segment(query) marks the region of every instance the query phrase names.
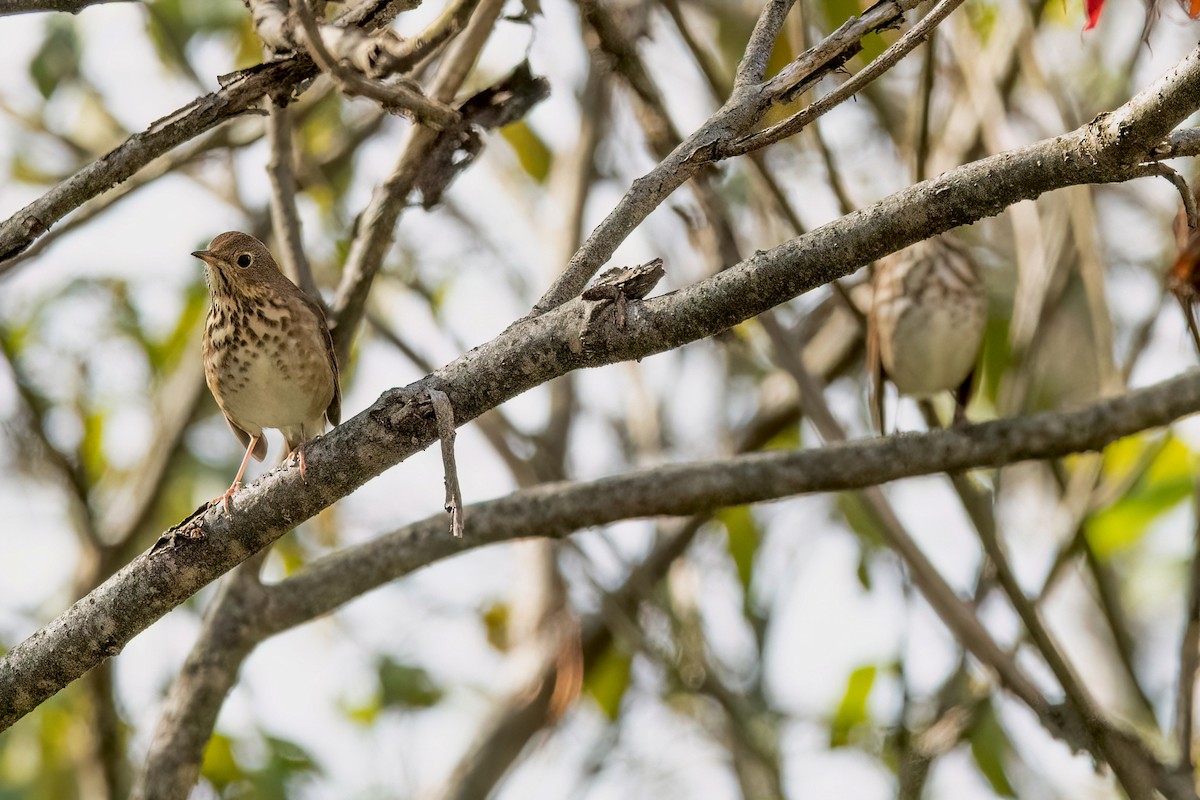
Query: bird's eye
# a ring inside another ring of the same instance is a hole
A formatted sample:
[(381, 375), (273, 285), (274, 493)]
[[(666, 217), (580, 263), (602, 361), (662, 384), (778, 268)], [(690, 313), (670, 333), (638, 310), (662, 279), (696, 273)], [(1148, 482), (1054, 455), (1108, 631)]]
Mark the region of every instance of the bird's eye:
[(252, 256), (246, 252), (238, 256), (235, 263), (241, 268), (248, 268), (252, 261)]

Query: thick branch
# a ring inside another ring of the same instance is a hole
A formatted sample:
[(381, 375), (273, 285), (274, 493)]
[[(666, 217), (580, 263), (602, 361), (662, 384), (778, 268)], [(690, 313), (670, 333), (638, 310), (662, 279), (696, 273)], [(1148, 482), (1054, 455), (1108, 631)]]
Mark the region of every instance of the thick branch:
[[(327, 612), (366, 590), (437, 560), (481, 545), (535, 535), (560, 536), (580, 528), (644, 516), (693, 514), (726, 506), (771, 500), (794, 494), (859, 488), (915, 475), (998, 466), (1020, 460), (1052, 458), (1101, 448), (1120, 437), (1169, 423), (1200, 408), (1200, 373), (1193, 373), (1073, 412), (1052, 412), (955, 429), (865, 441), (819, 450), (746, 456), (700, 464), (671, 465), (587, 483), (547, 485), (467, 508), (468, 535), (461, 540), (447, 536), (441, 514), (343, 554), (330, 556), (272, 590), (273, 599), (263, 623), (276, 630)], [(153, 555), (143, 555), (0, 661), (0, 724), (6, 727), (98, 661), (116, 654), (131, 637), (211, 580), (313, 513), (350, 475), (365, 466), (346, 454), (346, 427), (361, 428), (388, 417), (386, 396), (375, 408), (309, 446), (307, 485), (292, 468), (274, 471), (240, 495), (234, 518), (253, 524), (235, 525), (218, 509), (205, 517), (208, 536)], [(370, 443), (358, 458), (374, 456)]]
[(77, 14), (88, 6), (117, 2), (136, 2), (140, 0), (0, 0), (0, 16), (39, 12), (61, 12)]
[[(211, 580), (386, 469), (435, 441), (434, 423), (412, 410), (412, 392), (436, 387), (447, 393), (461, 424), (535, 386), (575, 369), (641, 358), (714, 334), (912, 242), (996, 212), (1015, 202), (1073, 183), (1117, 181), (1134, 166), (1115, 162), (1107, 150), (1139, 134), (1129, 129), (1147, 119), (1156, 131), (1175, 125), (1189, 109), (1180, 96), (1195, 98), (1200, 77), (1200, 54), (1196, 53), (1120, 111), (1078, 131), (974, 163), (912, 187), (673, 294), (630, 304), (625, 327), (604, 326), (588, 331), (589, 350), (580, 347), (579, 334), (591, 305), (579, 299), (516, 325), (423, 380), (414, 390), (386, 392), (373, 406), (308, 446), (306, 482), (287, 464), (241, 493), (232, 519), (214, 508), (197, 523), (206, 538), (154, 556), (138, 559), (0, 660), (0, 726), (7, 726), (100, 661), (118, 652), (132, 637)], [(914, 457), (943, 459), (925, 471), (949, 471), (1016, 458), (1046, 457), (1101, 445), (1113, 437), (1167, 422), (1198, 407), (1200, 378), (1190, 377), (1071, 415), (1052, 415), (933, 435), (919, 445), (930, 450)], [(1032, 424), (1045, 448), (1016, 449), (986, 437), (1013, 434)], [(829, 470), (859, 452), (856, 446), (809, 455)], [(894, 471), (915, 440), (906, 438), (874, 446), (899, 448), (887, 458)], [(857, 463), (859, 486), (908, 474), (872, 471)], [(830, 482), (837, 473), (830, 472), (791, 492), (847, 488)], [(1089, 439), (1090, 430), (1071, 426), (1098, 412), (1105, 436)], [(712, 491), (704, 508), (751, 501)], [(687, 513), (695, 509), (654, 507), (644, 513)], [(1124, 122), (1123, 135), (1105, 137), (1113, 121)], [(742, 489), (750, 491), (761, 483), (752, 477)]]
[(135, 800), (186, 798), (196, 782), (204, 747), (208, 741), (225, 697), (234, 685), (241, 665), (258, 641), (255, 634), (257, 612), (264, 590), (256, 575), (266, 552), (262, 550), (259, 555), (247, 561), (228, 577), (205, 615), (203, 627), (166, 699), (165, 708), (145, 763), (130, 796)]

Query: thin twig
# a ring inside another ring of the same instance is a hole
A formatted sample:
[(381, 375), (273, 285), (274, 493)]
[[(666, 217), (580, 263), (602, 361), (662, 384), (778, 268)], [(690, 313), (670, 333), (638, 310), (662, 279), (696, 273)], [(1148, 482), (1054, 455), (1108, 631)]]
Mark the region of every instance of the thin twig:
[[(333, 336), (339, 356), (343, 358), (348, 354), (353, 335), (364, 313), (367, 296), (386, 255), (394, 240), (396, 224), (415, 183), (428, 151), (437, 138), (437, 131), (421, 126), (410, 131), (398, 160), (390, 175), (376, 187), (368, 204), (362, 213), (359, 231), (352, 242), (332, 309)], [(504, 0), (482, 0), (463, 33), (445, 56), (430, 87), (430, 97), (441, 103), (450, 103), (475, 63), (502, 10)]]
[(814, 102), (791, 117), (764, 130), (736, 140), (722, 150), (722, 157), (730, 157), (743, 154), (772, 144), (797, 133), (809, 124), (848, 99), (890, 69), (930, 35), (935, 27), (961, 4), (964, 0), (941, 0), (938, 4), (916, 24), (877, 58), (829, 94)]
[(290, 109), (271, 100), (266, 127), (270, 153), (267, 169), (271, 191), (270, 202), (272, 225), (283, 271), (310, 297), (316, 300), (320, 299), (310, 263), (305, 253), (302, 238), (302, 226), (296, 202), (296, 183), (294, 171), (293, 129)]
[(435, 414), (435, 419), (441, 446), (446, 494), (445, 509), (450, 514), (450, 532), (455, 538), (460, 538), (464, 535), (462, 495), (454, 451), (455, 426), (453, 409), (446, 394), (438, 389), (429, 389), (429, 395)]
[(292, 5), (292, 11), (305, 35), (305, 43), (309, 53), (320, 69), (333, 77), (345, 93), (367, 97), (379, 103), (385, 110), (394, 113), (411, 115), (420, 122), (439, 131), (459, 120), (458, 112), (436, 99), (424, 95), (403, 83), (386, 84), (369, 78), (355, 70), (345, 66), (331, 55), (325, 44), (315, 19), (305, 0), (297, 0)]

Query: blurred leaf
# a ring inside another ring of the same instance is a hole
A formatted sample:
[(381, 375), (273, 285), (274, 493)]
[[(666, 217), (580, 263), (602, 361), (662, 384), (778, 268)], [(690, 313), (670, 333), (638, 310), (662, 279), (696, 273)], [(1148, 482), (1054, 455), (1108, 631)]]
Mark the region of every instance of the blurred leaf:
[(9, 163), (10, 178), (20, 182), (38, 185), (48, 185), (56, 183), (63, 179), (66, 175), (62, 173), (48, 171), (42, 164), (30, 159), (23, 150), (14, 150)]
[(763, 446), (762, 450), (792, 450), (797, 449), (802, 445), (801, 432), (801, 427), (798, 425), (789, 425), (774, 436)]
[(592, 697), (608, 719), (612, 721), (617, 720), (622, 699), (630, 683), (632, 657), (614, 647), (609, 647), (604, 653), (586, 673), (584, 677), (583, 690)]
[(149, 35), (165, 65), (190, 75), (193, 71), (186, 55), (186, 49), (193, 35), (204, 33), (225, 32), (230, 34), (238, 46), (239, 66), (246, 66), (261, 59), (261, 44), (255, 41), (251, 63), (241, 61), (244, 54), (241, 44), (245, 28), (252, 28), (251, 20), (243, 5), (235, 0), (207, 0), (201, 3), (188, 0), (154, 0), (146, 4)]
[(980, 0), (970, 4), (964, 9), (969, 23), (982, 44), (987, 44), (1000, 16), (1000, 10), (996, 3), (985, 0)]
[(93, 482), (99, 478), (107, 469), (107, 462), (104, 455), (103, 446), (103, 437), (105, 426), (105, 417), (102, 413), (92, 410), (81, 410), (83, 433), (78, 449), (79, 462), (89, 480)]
[(761, 540), (761, 536), (749, 506), (736, 506), (723, 509), (717, 513), (717, 519), (726, 527), (728, 551), (736, 566), (739, 578), (746, 596), (748, 597), (752, 580), (755, 557)]
[(862, 588), (867, 591), (871, 591), (873, 587), (870, 572), (870, 561), (871, 549), (864, 546), (859, 548), (859, 556), (856, 568), (856, 576)]
[(524, 171), (539, 184), (545, 183), (550, 171), (552, 160), (552, 153), (545, 143), (524, 121), (522, 120), (503, 127), (499, 131), (502, 137), (514, 151)]
[(989, 311), (988, 317), (985, 327), (980, 364), (981, 372), (976, 381), (975, 400), (984, 399), (993, 410), (996, 406), (1002, 378), (1012, 361), (1010, 342), (1010, 320), (1007, 311), (998, 308), (993, 304)]
[(856, 492), (839, 492), (836, 496), (835, 503), (836, 509), (841, 514), (849, 528), (857, 534), (861, 540), (873, 549), (882, 546), (883, 541), (878, 531), (876, 518), (863, 501), (860, 495)]
[(195, 346), (196, 332), (206, 312), (207, 304), (207, 290), (202, 278), (198, 278), (187, 286), (184, 297), (184, 306), (174, 327), (168, 336), (160, 342), (148, 342), (147, 354), (154, 371), (159, 372), (178, 362), (181, 356)]
[(1016, 793), (1008, 779), (1004, 767), (1004, 763), (1012, 753), (1012, 746), (1007, 734), (1001, 725), (990, 702), (984, 701), (976, 709), (972, 726), (969, 734), (971, 752), (981, 772), (988, 781), (996, 794), (1003, 797), (1015, 797)]
[(779, 72), (797, 56), (796, 52), (790, 41), (786, 28), (777, 39), (769, 57), (764, 77), (771, 78)]
[(830, 746), (834, 748), (848, 746), (853, 729), (869, 721), (867, 702), (875, 680), (877, 669), (873, 664), (853, 670), (848, 678), (846, 690), (831, 723), (830, 730)]
[(349, 720), (364, 726), (370, 726), (374, 724), (382, 708), (380, 702), (380, 698), (376, 697), (369, 701), (357, 706), (342, 705), (341, 710)]
[(509, 632), (510, 616), (510, 609), (508, 605), (499, 601), (490, 605), (483, 613), (482, 620), (485, 626), (487, 640), (492, 647), (501, 652), (507, 652), (511, 645)]
[[(832, 31), (853, 17), (858, 17), (872, 3), (867, 0), (821, 0), (820, 7), (823, 12), (828, 26), (828, 30)], [(863, 59), (863, 64), (875, 59), (887, 46), (879, 34), (869, 34), (862, 39), (862, 51), (856, 58)]]
[[(1091, 515), (1086, 522), (1085, 530), (1089, 542), (1102, 560), (1138, 543), (1156, 519), (1191, 496), (1193, 484), (1192, 453), (1178, 438), (1169, 435), (1146, 470), (1132, 485), (1124, 495), (1106, 508)], [(1118, 477), (1130, 469), (1131, 445), (1127, 442), (1117, 442), (1105, 449), (1105, 469), (1107, 474), (1110, 467), (1109, 449), (1114, 451), (1111, 457), (1112, 468)], [(1145, 436), (1129, 437), (1137, 440), (1139, 451), (1152, 446)]]
[(209, 740), (204, 752), (201, 768), (201, 776), (209, 782), (219, 792), (232, 783), (243, 778), (244, 774), (233, 753), (232, 740), (220, 733), (214, 733)]
[(251, 774), (254, 800), (287, 800), (297, 793), (290, 788), (296, 778), (317, 774), (319, 770), (310, 755), (297, 744), (287, 740), (268, 736), (264, 738), (268, 749), (268, 758), (265, 765)]
[(32, 59), (29, 69), (32, 78), (43, 97), (49, 98), (61, 83), (79, 78), (80, 72), (81, 47), (72, 19), (55, 16), (49, 19), (46, 26), (46, 33), (41, 46)]
[(307, 562), (304, 550), (297, 536), (290, 536), (279, 540), (274, 547), (273, 552), (278, 555), (282, 562), (285, 576), (291, 576), (301, 569)]
[(438, 703), (444, 695), (443, 690), (435, 684), (425, 669), (416, 666), (399, 663), (385, 656), (378, 664), (378, 674), (382, 695), (382, 706), (386, 708), (398, 707), (407, 709), (428, 708)]

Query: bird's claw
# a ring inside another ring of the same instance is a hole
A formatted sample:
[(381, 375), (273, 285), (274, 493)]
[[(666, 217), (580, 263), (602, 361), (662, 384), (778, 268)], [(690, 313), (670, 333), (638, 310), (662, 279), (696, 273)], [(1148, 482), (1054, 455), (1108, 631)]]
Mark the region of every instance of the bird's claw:
[(235, 481), (229, 488), (217, 501), (222, 502), (227, 515), (232, 516), (232, 498), (235, 492), (243, 487), (241, 481)]
[(304, 443), (294, 448), (289, 455), (290, 458), (294, 458), (298, 466), (301, 479), (306, 482), (306, 463), (304, 451)]

